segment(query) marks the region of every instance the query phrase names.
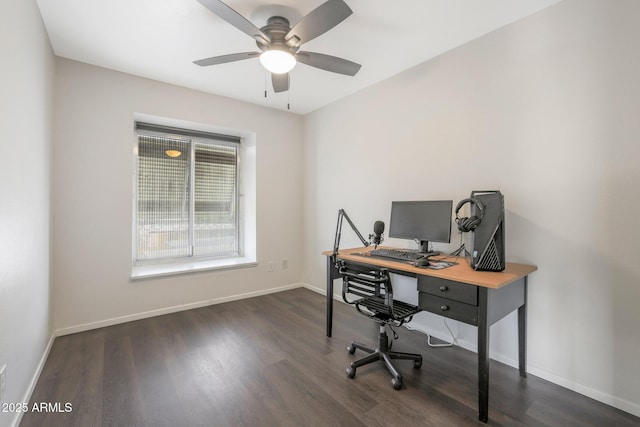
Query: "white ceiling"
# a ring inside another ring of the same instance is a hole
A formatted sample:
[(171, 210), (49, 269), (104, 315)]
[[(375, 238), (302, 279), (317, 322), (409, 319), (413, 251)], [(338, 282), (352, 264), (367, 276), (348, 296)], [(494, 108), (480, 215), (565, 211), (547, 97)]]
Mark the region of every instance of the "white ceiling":
[[(353, 78), (298, 64), (291, 73), (291, 89), (287, 92), (274, 94), (267, 74), (257, 58), (209, 67), (196, 66), (191, 61), (213, 56), (257, 50), (254, 40), (218, 17), (195, 0), (37, 0), (54, 51), (57, 56), (286, 111), (288, 102), (293, 113), (305, 114), (380, 81), (494, 30), (550, 6), (560, 0), (345, 0), (355, 13), (328, 32), (303, 45), (303, 49), (340, 57), (362, 64), (360, 72)], [(278, 15), (288, 18), (292, 25), (326, 0), (275, 0), (277, 7), (269, 0), (227, 0), (226, 3), (258, 27), (264, 26), (268, 17)], [(264, 98), (265, 80), (269, 96)]]

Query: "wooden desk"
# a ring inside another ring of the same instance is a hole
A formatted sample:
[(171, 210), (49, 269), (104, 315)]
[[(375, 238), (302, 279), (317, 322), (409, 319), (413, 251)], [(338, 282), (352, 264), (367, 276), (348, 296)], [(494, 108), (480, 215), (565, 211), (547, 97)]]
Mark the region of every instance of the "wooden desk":
[[(417, 278), (417, 284), (419, 295), (419, 307), (424, 310), (463, 322), (477, 327), (478, 340), (478, 377), (479, 419), (484, 422), (488, 422), (489, 360), (489, 336), (490, 326), (517, 308), (518, 315), (519, 371), (521, 377), (526, 377), (526, 307), (528, 275), (537, 270), (537, 267), (523, 264), (508, 263), (504, 272), (481, 272), (473, 270), (466, 258), (457, 258), (458, 264), (441, 270), (415, 267), (405, 262), (373, 257), (365, 255), (373, 248), (355, 248), (339, 251), (338, 259), (361, 265), (383, 267), (395, 273)], [(326, 333), (329, 338), (332, 333), (333, 299), (333, 281), (341, 277), (333, 259), (331, 250), (322, 254), (327, 256)]]

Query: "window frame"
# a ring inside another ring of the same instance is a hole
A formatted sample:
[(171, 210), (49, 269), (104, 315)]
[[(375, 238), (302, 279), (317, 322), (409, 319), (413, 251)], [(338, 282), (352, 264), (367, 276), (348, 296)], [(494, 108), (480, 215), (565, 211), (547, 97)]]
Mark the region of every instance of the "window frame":
[[(243, 161), (243, 144), (244, 140), (243, 136), (230, 135), (179, 127), (148, 123), (144, 121), (134, 120), (134, 138), (135, 142), (134, 151), (132, 224), (132, 278), (181, 273), (206, 269), (233, 268), (257, 265), (254, 256), (245, 257), (245, 214), (242, 201), (243, 175), (242, 167)], [(196, 165), (195, 161), (196, 143), (236, 147), (235, 165), (236, 169), (234, 191), (234, 200), (236, 215), (236, 231), (237, 253), (233, 253), (213, 255), (194, 255), (193, 248), (191, 244), (190, 254), (186, 256), (140, 260), (136, 258), (139, 244), (137, 227), (138, 215), (139, 138), (141, 134), (189, 141), (189, 165), (190, 193), (189, 234), (193, 237), (193, 231), (195, 211), (194, 207), (196, 190), (194, 186)]]

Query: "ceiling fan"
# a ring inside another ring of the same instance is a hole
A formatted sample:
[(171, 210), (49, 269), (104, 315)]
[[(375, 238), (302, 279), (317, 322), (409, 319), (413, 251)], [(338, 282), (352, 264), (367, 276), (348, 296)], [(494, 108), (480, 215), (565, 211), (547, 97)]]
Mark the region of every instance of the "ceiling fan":
[(322, 4), (305, 16), (292, 28), (286, 18), (279, 16), (273, 16), (268, 19), (266, 25), (261, 28), (257, 27), (233, 9), (221, 1), (217, 0), (198, 0), (201, 4), (226, 21), (254, 39), (261, 52), (245, 52), (212, 57), (194, 61), (195, 65), (206, 66), (215, 65), (258, 57), (265, 68), (271, 72), (273, 88), (275, 92), (283, 92), (289, 90), (289, 72), (298, 62), (327, 71), (350, 76), (354, 76), (360, 69), (361, 65), (348, 60), (324, 54), (299, 50), (301, 45), (325, 33), (337, 25), (353, 13), (349, 6), (341, 0), (329, 0)]

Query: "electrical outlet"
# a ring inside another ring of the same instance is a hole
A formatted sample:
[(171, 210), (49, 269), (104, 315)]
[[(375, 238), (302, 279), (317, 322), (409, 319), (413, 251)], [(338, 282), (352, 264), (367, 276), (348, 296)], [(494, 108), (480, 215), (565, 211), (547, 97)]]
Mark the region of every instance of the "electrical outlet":
[(268, 263), (267, 270), (269, 272), (273, 272), (274, 270), (274, 265), (273, 261), (269, 261)]
[(288, 268), (288, 260), (285, 258), (283, 258), (281, 262), (282, 266), (283, 271), (284, 270)]
[(6, 365), (3, 365), (0, 369), (0, 401), (2, 401), (5, 394), (6, 388)]

